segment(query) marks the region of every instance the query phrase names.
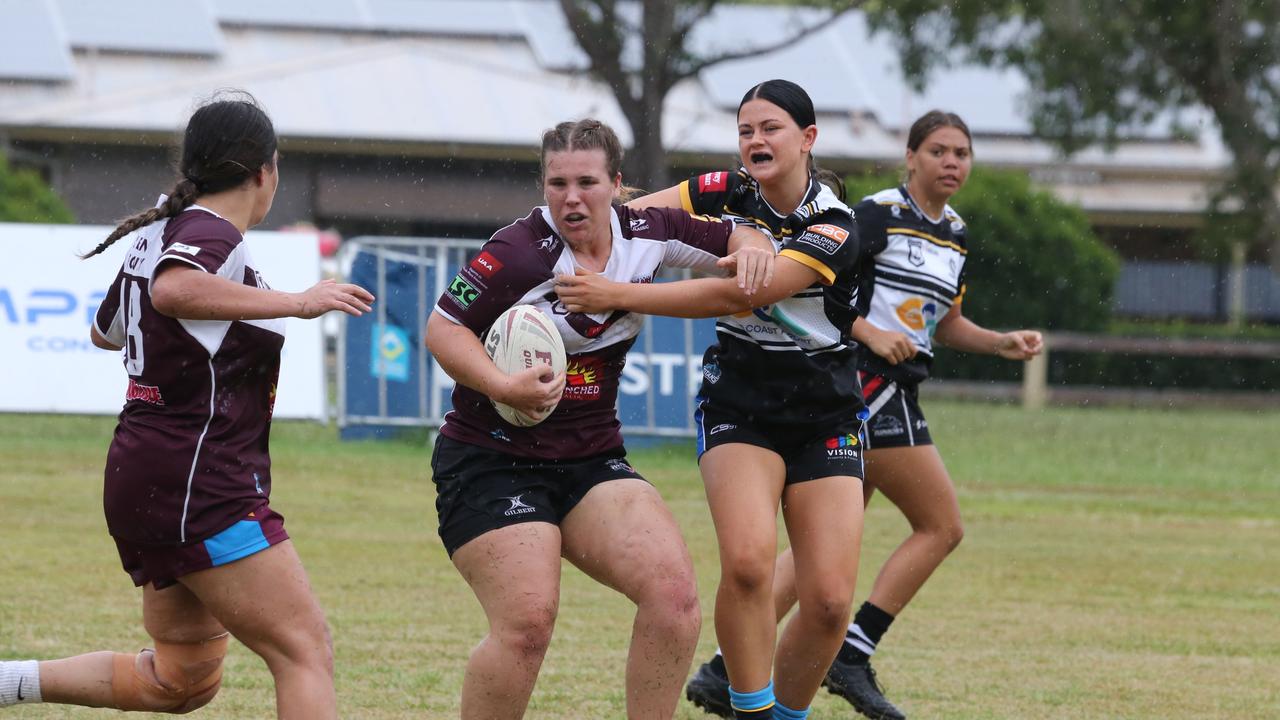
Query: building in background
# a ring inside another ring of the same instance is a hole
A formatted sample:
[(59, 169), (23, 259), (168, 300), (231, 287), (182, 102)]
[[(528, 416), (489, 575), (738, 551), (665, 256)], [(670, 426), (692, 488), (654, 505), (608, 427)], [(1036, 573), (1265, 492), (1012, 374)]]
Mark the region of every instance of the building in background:
[[(610, 123), (628, 141), (627, 124), (607, 87), (576, 72), (583, 60), (554, 0), (191, 0), (175, 16), (172, 5), (152, 0), (0, 0), (0, 147), (15, 165), (39, 169), (84, 223), (108, 223), (149, 202), (173, 180), (168, 149), (197, 98), (227, 86), (249, 90), (269, 109), (281, 138), (282, 182), (268, 225), (272, 228), (307, 222), (352, 235), (485, 237), (539, 201), (537, 143), (543, 130), (564, 119), (592, 115)], [(1033, 138), (1018, 102), (1026, 82), (1018, 73), (963, 66), (936, 76), (921, 94), (905, 83), (890, 39), (869, 33), (862, 16), (854, 12), (783, 51), (711, 67), (675, 88), (667, 99), (665, 127), (675, 178), (734, 162), (736, 105), (745, 89), (765, 78), (782, 77), (802, 83), (815, 98), (822, 132), (817, 154), (825, 167), (844, 172), (899, 164), (909, 122), (933, 106), (958, 111), (970, 124), (983, 165), (1021, 169), (1062, 198), (1082, 205), (1100, 235), (1127, 259), (1116, 302), (1121, 314), (1168, 314), (1207, 319), (1224, 316), (1225, 273), (1191, 260), (1190, 236), (1199, 223), (1213, 182), (1223, 175), (1229, 159), (1208, 116), (1193, 138), (1158, 127), (1109, 151), (1091, 150), (1064, 161), (1052, 147)], [(785, 26), (793, 10), (723, 4), (696, 30), (708, 37), (732, 36), (749, 27)], [(1260, 265), (1249, 270), (1247, 309), (1254, 319), (1280, 320), (1280, 283)]]

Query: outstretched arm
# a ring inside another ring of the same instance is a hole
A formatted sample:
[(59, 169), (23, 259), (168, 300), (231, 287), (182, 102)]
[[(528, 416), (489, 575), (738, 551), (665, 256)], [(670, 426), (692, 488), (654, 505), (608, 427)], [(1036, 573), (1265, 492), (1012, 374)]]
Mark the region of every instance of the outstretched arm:
[(573, 276), (557, 275), (556, 291), (566, 308), (574, 312), (599, 313), (616, 310), (685, 318), (718, 317), (772, 304), (812, 285), (821, 278), (817, 271), (786, 256), (779, 256), (776, 261), (772, 283), (750, 295), (745, 294), (734, 278), (705, 278), (648, 284), (618, 283), (580, 269)]
[(941, 343), (950, 348), (967, 352), (998, 355), (1010, 360), (1026, 360), (1040, 353), (1044, 347), (1041, 333), (1031, 330), (1018, 330), (1002, 333), (984, 328), (964, 317), (961, 311), (961, 305), (954, 305), (938, 324), (934, 337)]
[(250, 286), (184, 265), (171, 264), (160, 268), (150, 284), (151, 302), (157, 311), (167, 316), (191, 320), (245, 320), (289, 317), (314, 318), (333, 310), (340, 310), (356, 317), (370, 310), (374, 296), (360, 286), (325, 280), (300, 293), (289, 293)]

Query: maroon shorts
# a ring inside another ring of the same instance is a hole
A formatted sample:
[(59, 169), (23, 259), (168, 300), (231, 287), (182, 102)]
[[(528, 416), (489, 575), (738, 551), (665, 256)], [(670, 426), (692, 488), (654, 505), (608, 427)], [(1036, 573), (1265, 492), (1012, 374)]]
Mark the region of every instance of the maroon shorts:
[(157, 590), (176, 584), (178, 578), (191, 573), (227, 564), (259, 552), (288, 539), (282, 516), (264, 504), (245, 517), (207, 539), (183, 545), (163, 546), (142, 545), (115, 538), (123, 567), (138, 587), (151, 583)]

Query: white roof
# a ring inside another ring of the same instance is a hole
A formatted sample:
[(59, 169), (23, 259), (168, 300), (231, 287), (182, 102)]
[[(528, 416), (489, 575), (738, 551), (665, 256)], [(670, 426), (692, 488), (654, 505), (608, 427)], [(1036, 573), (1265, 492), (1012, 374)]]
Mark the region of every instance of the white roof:
[[(282, 138), (523, 148), (534, 147), (543, 130), (564, 119), (591, 115), (611, 124), (628, 143), (627, 125), (607, 86), (571, 71), (585, 62), (554, 0), (194, 0), (185, 3), (179, 32), (155, 24), (173, 4), (154, 0), (0, 0), (6, 23), (0, 33), (0, 128), (44, 128), (171, 135), (185, 120), (197, 99), (225, 86), (249, 90), (267, 107)], [(808, 89), (819, 111), (818, 156), (893, 161), (901, 157), (907, 126), (922, 112), (937, 106), (963, 115), (975, 134), (975, 149), (984, 162), (1030, 165), (1058, 162), (1054, 149), (1031, 138), (1021, 99), (1027, 81), (1016, 72), (964, 66), (938, 73), (921, 94), (905, 83), (890, 37), (869, 34), (863, 15), (851, 13), (780, 51), (711, 67), (675, 88), (668, 99), (664, 142), (674, 151), (731, 155), (737, 150), (734, 111), (747, 88), (769, 77), (791, 78)], [(1155, 136), (1122, 145), (1113, 153), (1091, 150), (1073, 158), (1071, 164), (1206, 172), (1219, 170), (1228, 162), (1211, 119), (1197, 117), (1205, 131), (1193, 142)], [(712, 51), (767, 41), (814, 14), (780, 7), (722, 5), (692, 33), (691, 47)]]

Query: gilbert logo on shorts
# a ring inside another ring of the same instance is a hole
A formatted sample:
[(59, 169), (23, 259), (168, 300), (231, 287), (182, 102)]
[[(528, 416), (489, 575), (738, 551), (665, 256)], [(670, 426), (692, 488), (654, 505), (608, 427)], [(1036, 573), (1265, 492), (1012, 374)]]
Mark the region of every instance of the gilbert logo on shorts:
[(856, 448), (859, 444), (857, 437), (852, 434), (846, 434), (827, 439), (825, 444), (829, 458), (844, 457), (857, 457), (858, 453)]
[(509, 501), (511, 505), (503, 514), (506, 516), (512, 516), (534, 512), (535, 508), (525, 503), (522, 499), (523, 493), (519, 495), (508, 497), (504, 496), (503, 498)]

